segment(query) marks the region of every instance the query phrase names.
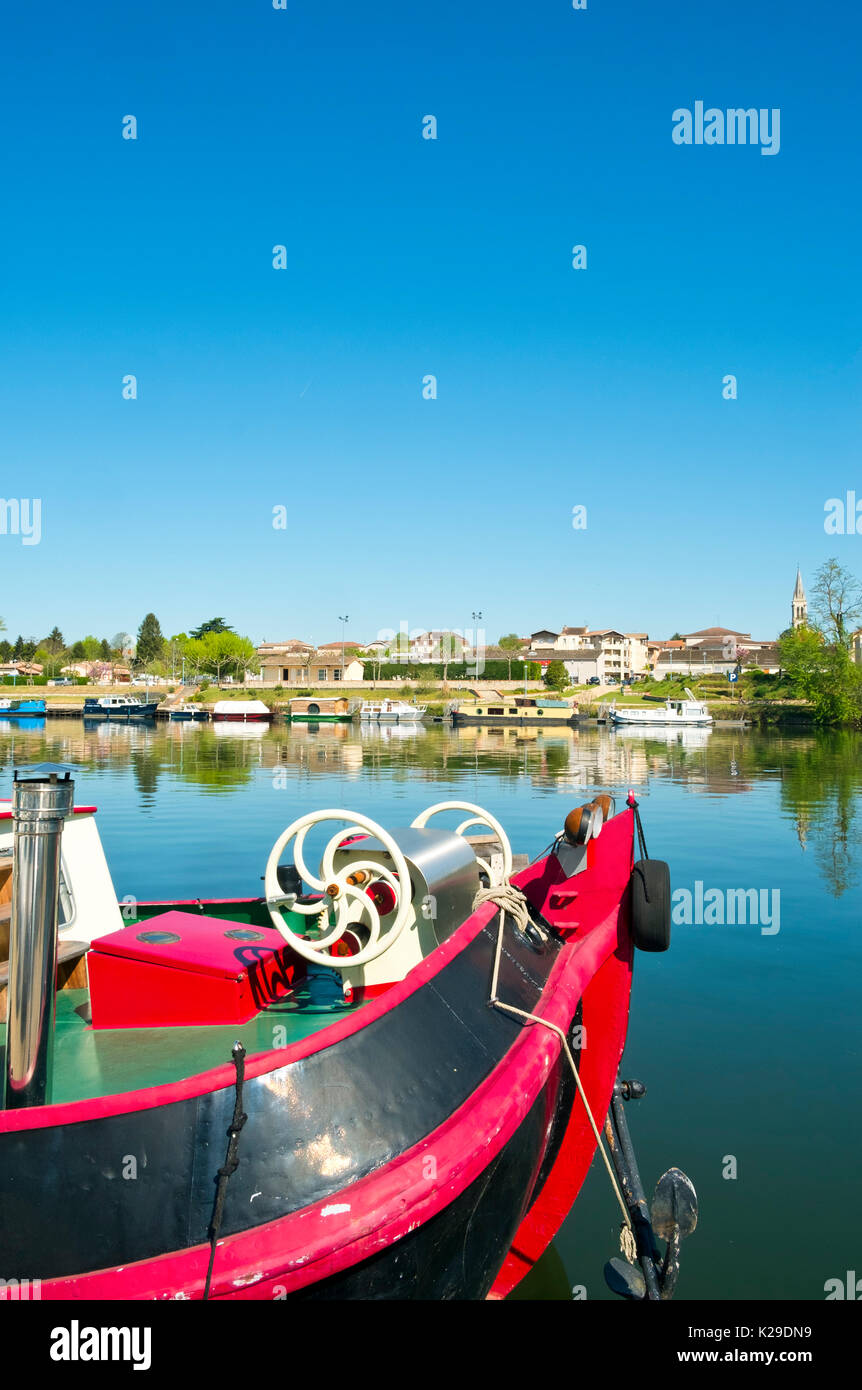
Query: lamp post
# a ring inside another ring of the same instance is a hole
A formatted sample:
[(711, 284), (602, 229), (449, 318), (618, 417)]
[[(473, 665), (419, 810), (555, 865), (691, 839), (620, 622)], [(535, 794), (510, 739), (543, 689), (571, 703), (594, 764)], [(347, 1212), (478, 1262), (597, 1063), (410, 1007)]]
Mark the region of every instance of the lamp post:
[[(479, 672), (478, 665), (477, 644), (474, 631), (473, 653), (475, 668), (475, 677), (478, 678)], [(483, 615), (481, 611), (477, 612), (473, 610), (472, 615), (472, 619), (474, 623), (482, 621)]]
[(345, 656), (345, 634), (346, 624), (349, 620), (349, 615), (339, 616), (339, 620), (342, 625), (341, 679), (344, 680)]

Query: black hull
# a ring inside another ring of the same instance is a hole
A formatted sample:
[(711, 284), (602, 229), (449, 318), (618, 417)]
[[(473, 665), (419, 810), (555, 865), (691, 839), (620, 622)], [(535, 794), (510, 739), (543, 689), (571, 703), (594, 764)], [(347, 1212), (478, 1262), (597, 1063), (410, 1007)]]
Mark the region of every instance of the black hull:
[[(249, 1117), (240, 1141), (239, 1164), (228, 1185), (221, 1236), (247, 1231), (321, 1201), (392, 1161), (445, 1123), (497, 1066), (523, 1030), (520, 1021), (487, 1005), (497, 924), (496, 919), (420, 989), (340, 1042), (246, 1081), (243, 1105)], [(224, 1160), (225, 1136), (235, 1104), (232, 1085), (179, 1100), (84, 1121), (0, 1134), (0, 1263), (44, 1280), (87, 1273), (188, 1249), (207, 1242), (217, 1171)], [(496, 1268), (485, 1227), (507, 1247), (550, 1141), (558, 1083), (553, 1092), (535, 1107), (462, 1206), (462, 1198), (427, 1224), (444, 1233), (393, 1246), (395, 1261), (415, 1246), (419, 1263), (431, 1257), (425, 1240), (442, 1241), (436, 1275), (452, 1292), (414, 1296), (483, 1297), (480, 1268), (493, 1277)], [(539, 954), (508, 930), (500, 980), (500, 994), (520, 1009), (533, 1010), (559, 954), (560, 944), (551, 938)], [(475, 1220), (479, 1252), (454, 1279), (447, 1243), (463, 1246)], [(138, 1156), (137, 1180), (123, 1180), (126, 1155)], [(402, 1277), (396, 1262), (392, 1276), (355, 1275), (371, 1282)], [(428, 1269), (419, 1284), (425, 1290), (434, 1271)]]
[(465, 725), (481, 725), (491, 727), (507, 725), (518, 726), (541, 726), (576, 727), (579, 722), (578, 716), (571, 716), (567, 718), (558, 717), (530, 716), (521, 717), (513, 716), (484, 716), (464, 715), (456, 713), (452, 717), (454, 726)]
[(288, 1296), (290, 1302), (359, 1300), (394, 1301), (485, 1300), (532, 1199), (537, 1195), (557, 1138), (565, 1126), (573, 1099), (573, 1085), (560, 1084), (561, 1076), (570, 1080), (572, 1074), (557, 1067), (549, 1083), (505, 1148), (496, 1157), (479, 1177), (443, 1210), (401, 1240), (339, 1274), (313, 1284)]

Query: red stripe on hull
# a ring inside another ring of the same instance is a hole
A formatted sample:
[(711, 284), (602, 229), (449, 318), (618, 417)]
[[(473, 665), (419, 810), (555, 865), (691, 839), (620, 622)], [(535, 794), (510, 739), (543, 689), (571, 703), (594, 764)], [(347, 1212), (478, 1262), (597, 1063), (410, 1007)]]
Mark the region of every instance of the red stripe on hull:
[[(537, 1024), (526, 1025), (503, 1059), (464, 1105), (423, 1141), (378, 1170), (327, 1199), (292, 1215), (219, 1241), (211, 1297), (270, 1299), (313, 1284), (378, 1253), (444, 1209), (474, 1181), (506, 1146), (547, 1083), (560, 1053), (558, 1036)], [(114, 1299), (201, 1298), (210, 1248), (197, 1247), (118, 1268), (41, 1282), (42, 1299)], [(567, 1030), (580, 1000), (603, 963), (617, 953), (628, 955), (628, 938), (616, 910), (582, 939), (564, 946), (534, 1012)], [(616, 1039), (600, 1074), (614, 1073), (618, 1059)], [(591, 1132), (581, 1162), (586, 1172), (594, 1145)], [(628, 1000), (628, 972), (615, 983)], [(426, 1176), (428, 1157), (435, 1159), (436, 1177)], [(386, 1002), (399, 986), (395, 986), (381, 1002)]]

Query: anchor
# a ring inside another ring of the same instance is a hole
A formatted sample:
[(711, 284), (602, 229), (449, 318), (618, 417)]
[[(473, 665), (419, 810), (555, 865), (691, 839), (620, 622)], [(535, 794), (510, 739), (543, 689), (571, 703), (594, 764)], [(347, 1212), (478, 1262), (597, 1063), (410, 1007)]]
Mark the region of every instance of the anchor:
[[(617, 1255), (605, 1264), (605, 1280), (612, 1291), (630, 1300), (667, 1301), (673, 1296), (679, 1274), (681, 1241), (694, 1231), (698, 1216), (697, 1194), (689, 1178), (678, 1168), (672, 1167), (663, 1174), (656, 1185), (651, 1210), (647, 1205), (624, 1110), (624, 1101), (641, 1099), (647, 1088), (638, 1080), (622, 1080), (617, 1076), (605, 1128), (612, 1160), (631, 1219), (637, 1251), (637, 1265)], [(664, 1257), (659, 1252), (657, 1238), (666, 1241)]]

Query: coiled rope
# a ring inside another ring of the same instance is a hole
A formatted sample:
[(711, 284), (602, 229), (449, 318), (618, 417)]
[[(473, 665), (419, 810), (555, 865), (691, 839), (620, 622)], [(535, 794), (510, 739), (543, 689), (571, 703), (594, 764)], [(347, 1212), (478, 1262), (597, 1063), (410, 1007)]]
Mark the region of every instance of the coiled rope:
[(524, 933), (529, 925), (538, 930), (531, 920), (527, 901), (520, 889), (507, 882), (478, 890), (473, 903), (474, 910), (490, 901), (499, 907), (499, 922), (489, 1003), (495, 1007), (529, 1022), (539, 1024), (553, 1032), (559, 1039), (571, 1069), (599, 1151), (623, 1216), (620, 1238), (621, 1251), (630, 1264), (637, 1260), (637, 1245), (631, 1217), (606, 1151), (565, 1033), (561, 1028), (545, 1019), (506, 1003), (499, 998), (497, 992), (506, 915), (511, 916), (519, 930)]

